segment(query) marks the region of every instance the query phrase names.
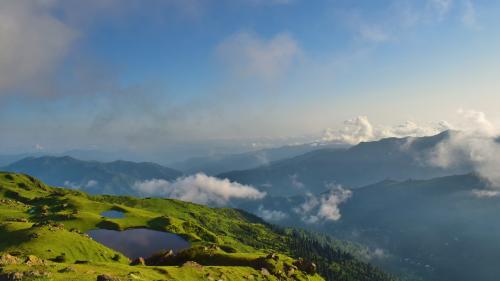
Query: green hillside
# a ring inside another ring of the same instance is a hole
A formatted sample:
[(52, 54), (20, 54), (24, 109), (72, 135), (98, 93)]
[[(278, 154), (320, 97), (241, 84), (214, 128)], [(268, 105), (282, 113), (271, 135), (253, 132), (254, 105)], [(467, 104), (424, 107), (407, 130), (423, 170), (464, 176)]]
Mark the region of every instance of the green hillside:
[[(393, 280), (388, 276), (370, 265), (358, 261), (328, 244), (292, 230), (278, 229), (245, 212), (233, 209), (215, 209), (176, 200), (152, 198), (143, 199), (113, 196), (93, 196), (77, 191), (50, 187), (30, 176), (11, 173), (0, 173), (0, 280), (14, 280), (18, 277), (24, 280), (223, 280), (324, 280), (310, 268), (310, 261), (317, 262), (317, 271), (331, 280)], [(121, 230), (141, 227), (179, 234), (191, 243), (191, 248), (181, 252), (162, 264), (153, 266), (140, 265), (132, 266), (128, 258), (96, 242), (84, 233), (89, 230), (99, 228)], [(125, 218), (116, 219), (104, 218), (99, 213), (109, 210), (118, 210), (125, 213)], [(305, 260), (298, 260), (299, 256)]]

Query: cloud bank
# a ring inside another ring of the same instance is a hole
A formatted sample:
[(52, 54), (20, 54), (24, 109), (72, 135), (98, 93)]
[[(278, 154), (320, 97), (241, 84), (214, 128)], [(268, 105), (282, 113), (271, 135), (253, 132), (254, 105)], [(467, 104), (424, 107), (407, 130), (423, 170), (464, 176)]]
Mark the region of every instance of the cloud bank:
[(232, 182), (227, 179), (220, 179), (208, 176), (202, 173), (180, 178), (172, 182), (160, 179), (153, 179), (135, 183), (132, 188), (140, 194), (144, 196), (157, 196), (171, 198), (202, 204), (225, 205), (232, 199), (245, 199), (252, 200), (261, 199), (266, 196), (266, 192), (261, 192), (249, 185), (243, 185), (236, 182)]
[(470, 164), (478, 174), (489, 182), (493, 188), (500, 188), (500, 170), (497, 168), (500, 167), (500, 144), (498, 140), (499, 132), (493, 124), (488, 120), (483, 112), (472, 110), (459, 110), (458, 113), (461, 118), (459, 125), (452, 127), (458, 130), (451, 133), (448, 139), (438, 144), (430, 156), (429, 161), (432, 165), (445, 168), (460, 166), (466, 163)]
[(354, 145), (363, 142), (379, 140), (384, 138), (393, 137), (417, 137), (434, 135), (450, 128), (448, 123), (444, 121), (439, 122), (438, 124), (420, 125), (412, 121), (408, 121), (403, 124), (395, 126), (374, 126), (369, 120), (367, 116), (358, 116), (358, 117), (344, 121), (343, 126), (338, 129), (326, 129), (320, 141), (321, 142), (339, 142)]
[(257, 215), (267, 221), (280, 221), (288, 217), (289, 216), (285, 213), (281, 211), (277, 210), (270, 210), (266, 209), (261, 205), (260, 205), (257, 211)]
[(305, 202), (293, 210), (294, 212), (302, 216), (302, 220), (307, 223), (315, 223), (327, 221), (336, 221), (340, 219), (341, 215), (339, 205), (347, 201), (352, 195), (352, 190), (345, 189), (338, 185), (330, 185), (327, 193), (323, 194), (318, 197), (308, 192)]

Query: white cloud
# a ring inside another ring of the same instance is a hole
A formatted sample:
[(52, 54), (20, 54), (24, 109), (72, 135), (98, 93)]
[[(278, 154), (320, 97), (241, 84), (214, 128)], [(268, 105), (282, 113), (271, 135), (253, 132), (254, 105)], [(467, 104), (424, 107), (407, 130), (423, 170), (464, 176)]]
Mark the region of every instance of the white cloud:
[(198, 174), (180, 178), (172, 182), (160, 179), (154, 179), (141, 182), (137, 182), (132, 186), (136, 191), (145, 196), (161, 196), (171, 198), (202, 204), (209, 204), (224, 205), (231, 199), (248, 199), (252, 200), (261, 199), (267, 194), (265, 192), (261, 192), (249, 185), (243, 185), (236, 182), (232, 182), (227, 179), (220, 179), (208, 176), (199, 172)]
[(33, 79), (40, 79), (48, 75), (65, 56), (76, 36), (77, 32), (54, 16), (50, 11), (56, 1), (28, 0), (17, 0), (13, 1), (0, 1), (0, 90), (0, 95), (7, 89), (14, 88), (27, 83), (31, 83)]
[(492, 190), (481, 190), (476, 189), (472, 190), (472, 195), (479, 198), (487, 198), (496, 197), (500, 195), (500, 191)]
[(98, 181), (94, 180), (90, 180), (86, 183), (82, 184), (80, 184), (73, 182), (67, 180), (63, 182), (64, 187), (72, 189), (91, 188), (96, 186), (98, 185)]
[(488, 120), (483, 112), (471, 110), (458, 110), (461, 120), (458, 126), (453, 127), (459, 131), (452, 132), (449, 138), (438, 145), (429, 157), (429, 161), (432, 165), (445, 168), (459, 166), (466, 164), (472, 165), (475, 171), (482, 177), (489, 181), (490, 184), (495, 187), (500, 187), (500, 170), (497, 168), (500, 167), (500, 144), (497, 140), (499, 133), (493, 124)]
[(287, 214), (281, 211), (277, 210), (270, 210), (266, 209), (261, 205), (260, 205), (257, 211), (257, 215), (267, 221), (279, 221), (284, 219), (288, 217)]
[(358, 116), (356, 118), (344, 121), (343, 126), (339, 129), (326, 129), (320, 142), (338, 142), (350, 144), (357, 144), (361, 142), (373, 141), (389, 137), (416, 137), (433, 135), (445, 130), (449, 129), (449, 125), (443, 121), (434, 125), (420, 125), (412, 121), (408, 121), (403, 124), (390, 127), (388, 126), (373, 126), (367, 116)]
[(304, 184), (298, 179), (298, 175), (296, 174), (292, 174), (294, 175), (289, 176), (289, 178), (291, 182), (292, 187), (293, 187), (297, 189), (302, 189), (304, 188)]
[(231, 36), (223, 41), (216, 49), (219, 58), (234, 72), (244, 77), (255, 77), (270, 80), (281, 77), (286, 72), (287, 72), (297, 58), (301, 51), (297, 43), (289, 33), (281, 33), (268, 40), (258, 37), (257, 35), (245, 32), (241, 32)]
[(326, 221), (336, 221), (340, 219), (341, 215), (339, 205), (348, 200), (352, 195), (352, 191), (337, 185), (329, 185), (329, 192), (317, 197), (308, 193), (305, 202), (298, 207), (294, 209), (294, 212), (301, 215), (304, 222), (309, 223), (316, 223)]

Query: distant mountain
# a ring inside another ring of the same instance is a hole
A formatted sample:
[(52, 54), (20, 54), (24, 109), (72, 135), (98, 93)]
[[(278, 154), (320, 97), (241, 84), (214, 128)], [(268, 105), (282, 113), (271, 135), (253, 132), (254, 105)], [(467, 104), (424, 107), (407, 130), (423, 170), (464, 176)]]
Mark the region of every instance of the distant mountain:
[(24, 173), (35, 176), (52, 185), (78, 189), (95, 194), (106, 194), (133, 195), (137, 193), (131, 188), (135, 182), (153, 179), (173, 180), (182, 175), (181, 172), (154, 163), (144, 162), (140, 163), (125, 161), (116, 161), (103, 163), (95, 161), (86, 161), (80, 160), (67, 156), (61, 157), (46, 156), (42, 157), (29, 157), (18, 161), (0, 169), (1, 170)]
[(171, 166), (188, 174), (202, 172), (208, 175), (214, 175), (237, 170), (243, 170), (255, 168), (260, 166), (264, 166), (276, 161), (297, 156), (314, 150), (328, 148), (344, 148), (348, 145), (342, 144), (324, 144), (308, 143), (310, 144), (293, 145), (264, 149), (242, 153), (234, 154), (220, 154), (209, 156), (191, 158), (184, 161), (171, 164)]
[[(301, 227), (329, 234), (339, 238), (363, 244), (377, 250), (378, 254), (372, 262), (391, 272), (409, 276), (408, 280), (442, 281), (446, 280), (463, 281), (473, 280), (496, 281), (500, 275), (500, 269), (497, 262), (500, 258), (500, 245), (497, 240), (500, 235), (500, 190), (493, 190), (480, 178), (473, 174), (467, 174), (435, 178), (428, 180), (416, 180), (398, 181), (386, 180), (379, 183), (353, 189), (351, 197), (344, 202), (336, 205), (339, 209), (340, 217), (338, 221), (322, 219), (312, 222), (307, 220), (308, 214), (317, 214), (319, 206), (306, 212), (304, 206), (311, 205), (310, 196), (270, 197), (252, 206), (246, 205), (240, 207), (258, 214), (267, 209), (267, 214), (283, 214), (274, 222), (289, 226)], [(316, 198), (320, 198), (321, 194), (316, 194)]]
[(426, 159), (438, 143), (448, 138), (451, 132), (444, 132), (435, 136), (415, 138), (411, 137), (403, 138), (389, 138), (371, 142), (365, 142), (346, 149), (320, 149), (296, 157), (275, 162), (265, 166), (242, 171), (236, 171), (220, 174), (219, 178), (225, 178), (245, 184), (250, 184), (266, 191), (271, 195), (284, 195), (303, 194), (307, 192), (317, 193), (326, 189), (325, 185), (334, 183), (352, 187), (357, 187), (388, 179), (400, 180), (411, 179), (425, 179), (453, 174), (470, 172), (472, 168), (465, 165), (452, 170), (434, 167), (426, 163)]

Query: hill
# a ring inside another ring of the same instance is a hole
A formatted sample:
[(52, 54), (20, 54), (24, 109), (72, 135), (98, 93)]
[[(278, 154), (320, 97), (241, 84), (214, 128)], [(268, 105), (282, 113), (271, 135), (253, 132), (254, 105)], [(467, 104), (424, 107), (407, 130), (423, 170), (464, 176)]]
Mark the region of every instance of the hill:
[(116, 161), (104, 163), (95, 161), (85, 161), (66, 156), (61, 157), (47, 156), (41, 157), (28, 157), (1, 168), (2, 170), (29, 174), (41, 179), (51, 185), (77, 189), (94, 194), (123, 194), (134, 195), (135, 191), (131, 186), (137, 181), (156, 179), (172, 180), (182, 175), (181, 172), (154, 163), (144, 162)]
[(333, 183), (354, 187), (358, 187), (381, 181), (385, 179), (404, 180), (411, 178), (418, 179), (425, 179), (457, 173), (465, 173), (470, 171), (470, 167), (465, 166), (452, 170), (433, 167), (425, 164), (425, 158), (431, 153), (437, 144), (449, 137), (450, 132), (444, 132), (435, 136), (414, 138), (389, 138), (378, 141), (361, 143), (346, 149), (326, 149), (316, 150), (293, 158), (280, 161), (253, 169), (241, 171), (235, 171), (221, 174), (217, 177), (226, 178), (244, 184), (251, 184), (272, 195), (280, 196), (285, 195), (304, 194), (308, 192), (319, 193), (326, 189), (325, 185)]
[[(154, 198), (146, 199), (103, 195), (92, 196), (80, 191), (49, 187), (31, 176), (9, 173), (0, 173), (0, 278), (9, 279), (21, 278), (25, 280), (43, 279), (58, 280), (198, 280), (214, 279), (235, 280), (323, 280), (310, 262), (317, 261), (317, 271), (330, 280), (347, 280), (382, 281), (394, 279), (375, 268), (336, 248), (326, 240), (319, 240), (302, 232), (274, 227), (243, 211), (222, 208), (216, 209), (175, 200)], [(190, 248), (173, 255), (162, 253), (159, 260), (146, 259), (146, 265), (131, 265), (129, 259), (122, 254), (104, 246), (89, 238), (84, 232), (97, 228), (118, 230), (143, 228), (178, 234), (190, 243)], [(124, 218), (112, 218), (102, 217), (101, 212), (115, 209), (125, 214)], [(299, 255), (305, 259), (298, 261)]]

